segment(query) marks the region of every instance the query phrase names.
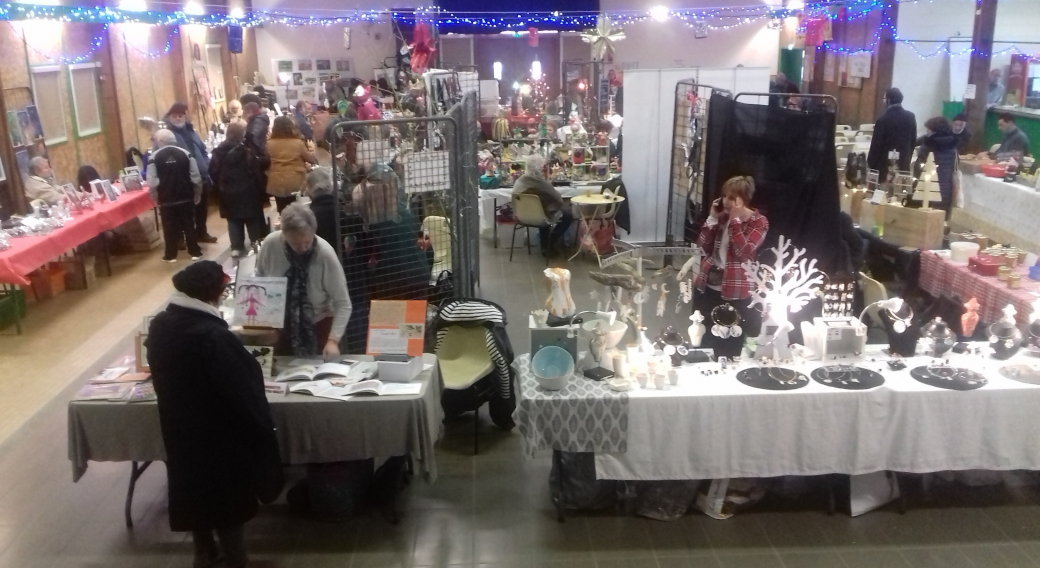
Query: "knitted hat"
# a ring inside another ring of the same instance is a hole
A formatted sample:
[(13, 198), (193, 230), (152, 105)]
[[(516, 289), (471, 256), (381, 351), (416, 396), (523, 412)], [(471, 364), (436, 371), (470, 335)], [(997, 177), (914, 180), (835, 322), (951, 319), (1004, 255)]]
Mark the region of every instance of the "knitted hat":
[(963, 113), (959, 113), (953, 117), (951, 121), (959, 121), (966, 122), (968, 121), (968, 117)]
[(221, 266), (216, 262), (204, 260), (192, 264), (183, 270), (175, 274), (172, 279), (175, 289), (192, 298), (207, 302), (211, 302), (220, 298), (227, 283), (228, 279)]
[(188, 114), (188, 106), (184, 103), (179, 102), (175, 102), (170, 108), (167, 115), (178, 114)]

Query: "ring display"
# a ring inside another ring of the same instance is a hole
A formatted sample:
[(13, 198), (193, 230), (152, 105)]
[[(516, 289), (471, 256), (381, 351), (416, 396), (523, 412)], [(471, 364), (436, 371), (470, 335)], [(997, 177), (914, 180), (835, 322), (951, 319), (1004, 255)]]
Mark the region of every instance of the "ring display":
[(860, 367), (849, 365), (830, 365), (814, 369), (811, 373), (811, 377), (817, 382), (826, 386), (848, 390), (868, 390), (882, 385), (885, 381), (883, 376), (878, 372)]
[(987, 384), (988, 380), (979, 373), (971, 370), (945, 365), (927, 365), (911, 369), (911, 376), (916, 380), (924, 384), (944, 389), (965, 391), (981, 388)]
[(772, 367), (755, 367), (742, 370), (737, 373), (737, 380), (749, 386), (765, 390), (795, 390), (806, 386), (810, 380), (803, 374), (791, 368)]

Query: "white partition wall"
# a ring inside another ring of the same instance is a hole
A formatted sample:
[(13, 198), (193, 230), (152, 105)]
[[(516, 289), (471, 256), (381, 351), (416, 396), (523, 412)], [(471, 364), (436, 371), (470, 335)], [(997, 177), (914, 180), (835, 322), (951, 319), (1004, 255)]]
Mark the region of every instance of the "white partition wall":
[(767, 92), (770, 74), (768, 67), (723, 68), (628, 70), (625, 75), (625, 112), (623, 132), (624, 140), (623, 150), (624, 156), (622, 177), (628, 190), (632, 231), (625, 239), (634, 242), (663, 242), (666, 236), (666, 217), (669, 194), (671, 146), (672, 142), (676, 87), (679, 81), (690, 80), (733, 92)]

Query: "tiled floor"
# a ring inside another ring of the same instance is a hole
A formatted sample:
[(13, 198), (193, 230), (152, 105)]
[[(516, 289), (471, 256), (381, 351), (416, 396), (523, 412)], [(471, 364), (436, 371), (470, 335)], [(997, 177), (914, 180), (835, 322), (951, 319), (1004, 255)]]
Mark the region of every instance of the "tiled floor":
[[(844, 515), (826, 516), (820, 484), (810, 481), (799, 497), (770, 496), (755, 508), (722, 522), (692, 513), (672, 523), (616, 516), (611, 512), (581, 513), (557, 524), (548, 493), (549, 458), (522, 460), (518, 435), (496, 430), (485, 415), (479, 456), (471, 456), (471, 423), (467, 417), (448, 423), (436, 455), (441, 476), (433, 486), (415, 479), (403, 498), (405, 513), (399, 526), (390, 524), (377, 509), (344, 524), (323, 524), (292, 517), (283, 503), (265, 508), (247, 527), (247, 545), (256, 566), (297, 568), (348, 567), (463, 566), (469, 568), (708, 568), (1040, 568), (1040, 494), (1028, 473), (1011, 476), (1012, 484), (973, 488), (932, 479), (930, 490), (923, 490), (920, 477), (909, 479), (910, 511), (901, 516), (892, 506), (854, 519)], [(82, 481), (73, 485), (66, 455), (65, 404), (83, 377), (77, 377), (0, 446), (0, 567), (190, 567), (192, 547), (183, 534), (170, 533), (167, 526), (165, 474), (161, 464), (155, 465), (140, 479), (133, 509), (136, 528), (129, 532), (121, 522), (129, 465), (93, 463)], [(527, 350), (525, 315), (544, 298), (540, 274), (545, 261), (520, 250), (511, 264), (506, 250), (483, 249), (483, 295), (503, 305), (511, 318), (509, 334), (517, 354)], [(115, 316), (138, 322), (146, 293), (161, 282), (129, 272), (116, 277), (142, 281), (141, 294), (128, 294), (122, 310), (93, 324), (98, 328)], [(583, 277), (589, 265), (573, 264), (575, 300), (584, 305), (592, 288)], [(33, 380), (33, 371), (24, 367), (15, 378), (5, 372), (2, 383)], [(71, 314), (55, 314), (50, 324), (72, 328)], [(111, 349), (127, 349), (131, 330), (124, 330)], [(46, 360), (47, 351), (20, 354)], [(682, 325), (685, 315), (672, 315)]]

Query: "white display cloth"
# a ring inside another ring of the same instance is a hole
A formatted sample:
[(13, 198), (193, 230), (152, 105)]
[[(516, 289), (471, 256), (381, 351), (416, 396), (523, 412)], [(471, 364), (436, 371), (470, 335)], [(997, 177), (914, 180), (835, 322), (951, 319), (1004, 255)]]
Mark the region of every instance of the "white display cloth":
[(1036, 222), (1040, 215), (1040, 193), (1033, 189), (1016, 183), (1008, 183), (999, 179), (986, 177), (982, 174), (962, 175), (962, 189), (964, 196), (964, 208), (973, 216), (986, 223), (1009, 232), (1032, 244), (1040, 244), (1040, 224)]
[[(838, 473), (861, 474), (887, 470), (918, 473), (948, 470), (987, 469), (991, 470), (1040, 469), (1040, 387), (1006, 379), (997, 370), (1005, 364), (1040, 361), (1020, 353), (1008, 363), (973, 355), (952, 355), (951, 364), (981, 372), (990, 382), (974, 391), (952, 391), (925, 385), (910, 377), (910, 369), (933, 361), (928, 357), (909, 358), (905, 371), (889, 371), (879, 346), (871, 346), (861, 367), (883, 371), (886, 384), (868, 391), (847, 391), (823, 385), (810, 379), (808, 386), (792, 391), (763, 391), (738, 382), (735, 371), (702, 377), (700, 368), (719, 368), (718, 363), (682, 367), (678, 386), (664, 389), (637, 389), (630, 392), (627, 453), (596, 454), (597, 478), (634, 480), (707, 479)], [(808, 375), (821, 362), (787, 365)], [(845, 359), (832, 363), (853, 363)]]

